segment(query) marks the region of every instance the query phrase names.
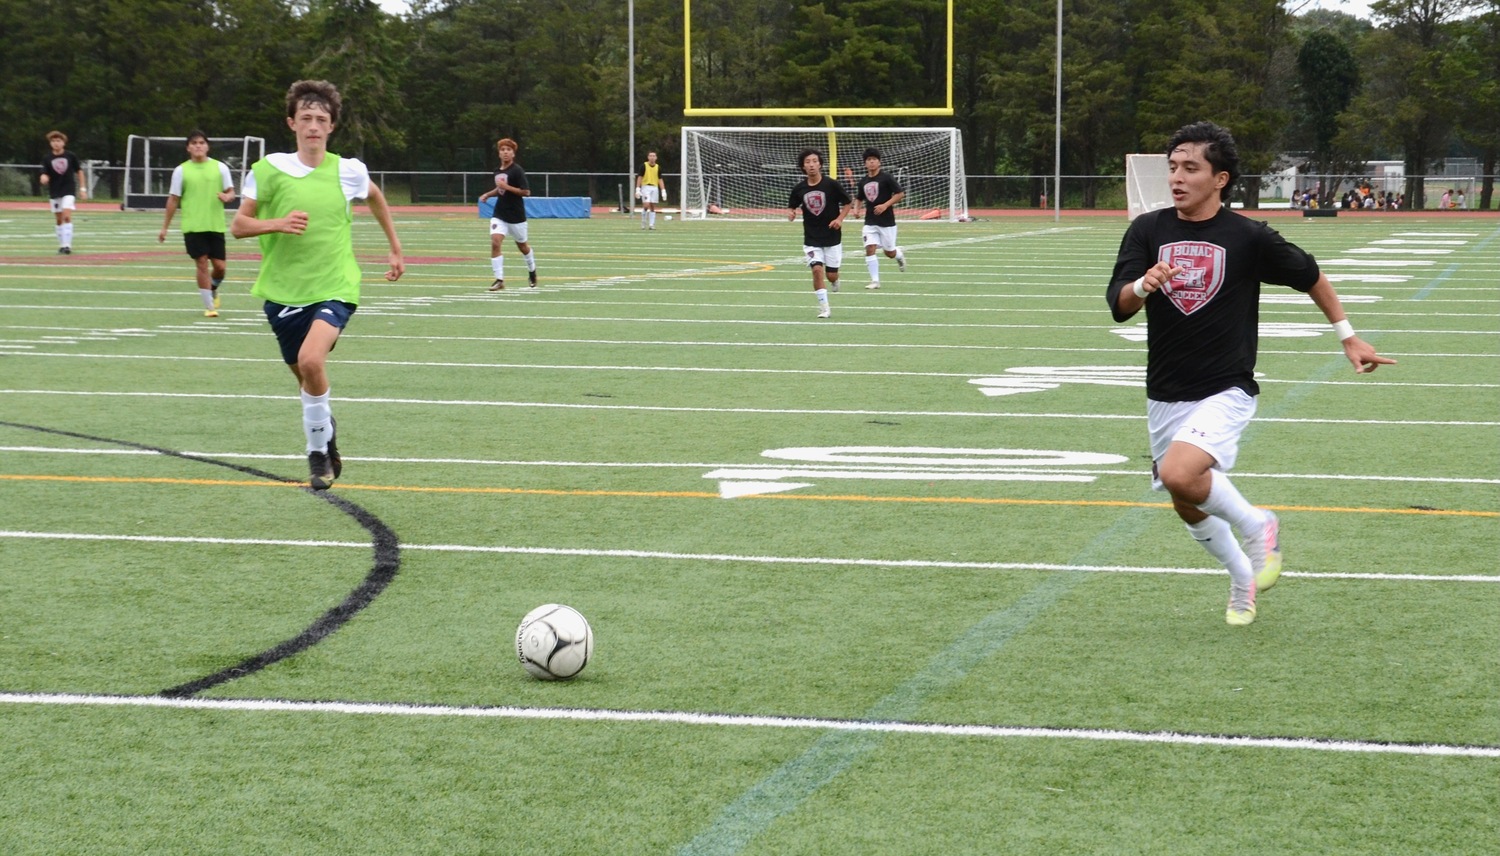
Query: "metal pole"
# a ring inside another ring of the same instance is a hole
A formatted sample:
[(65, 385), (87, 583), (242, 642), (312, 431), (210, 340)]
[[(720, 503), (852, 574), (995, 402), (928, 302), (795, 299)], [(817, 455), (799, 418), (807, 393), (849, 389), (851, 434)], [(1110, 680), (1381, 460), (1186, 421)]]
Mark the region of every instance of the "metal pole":
[[(635, 90), (634, 20), (634, 0), (628, 0), (628, 75), (629, 123), (628, 162), (627, 183), (631, 184), (633, 193), (634, 160), (635, 154), (635, 109), (636, 105)], [(628, 214), (633, 206), (624, 207), (624, 212)]]
[(1056, 72), (1055, 95), (1055, 147), (1054, 202), (1054, 221), (1060, 223), (1061, 195), (1061, 151), (1062, 129), (1062, 82), (1063, 68), (1062, 64), (1063, 44), (1063, 1), (1058, 0), (1056, 18)]

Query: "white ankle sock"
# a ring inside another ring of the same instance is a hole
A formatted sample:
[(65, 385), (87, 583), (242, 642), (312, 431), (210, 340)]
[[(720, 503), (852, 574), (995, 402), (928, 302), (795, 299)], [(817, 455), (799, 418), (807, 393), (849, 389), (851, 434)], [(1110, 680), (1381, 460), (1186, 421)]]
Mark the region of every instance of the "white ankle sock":
[(205, 310), (213, 310), (213, 289), (198, 289)]
[(865, 257), (865, 262), (871, 281), (875, 283), (879, 283), (879, 258), (878, 254), (872, 254)]
[(534, 252), (526, 252), (523, 256), (529, 272), (536, 272), (536, 263), (535, 261)]
[(326, 451), (328, 441), (332, 434), (330, 398), (331, 390), (321, 395), (315, 396), (301, 391), (304, 429), (307, 445), (307, 452)]
[(491, 267), (495, 279), (504, 280), (503, 268), (504, 269), (503, 255), (499, 255), (491, 258)]

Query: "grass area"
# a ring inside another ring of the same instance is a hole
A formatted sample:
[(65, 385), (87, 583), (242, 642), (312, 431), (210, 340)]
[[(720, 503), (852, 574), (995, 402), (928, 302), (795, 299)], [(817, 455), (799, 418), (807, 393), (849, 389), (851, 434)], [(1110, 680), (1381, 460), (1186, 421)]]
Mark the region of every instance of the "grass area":
[[(1361, 334), (1400, 364), (1356, 377), (1312, 304), (1274, 286), (1262, 295), (1261, 401), (1234, 475), (1245, 495), (1281, 513), (1289, 571), (1248, 629), (1224, 626), (1226, 582), (1149, 484), (1140, 325), (1113, 325), (1102, 298), (1124, 220), (1026, 217), (902, 225), (910, 270), (886, 266), (874, 292), (852, 236), (831, 320), (817, 321), (796, 224), (666, 222), (650, 233), (625, 216), (531, 224), (543, 286), (490, 295), (486, 228), (470, 215), (402, 214), (408, 276), (385, 283), (381, 234), (368, 216), (355, 225), (365, 297), (330, 365), (346, 472), (332, 493), (400, 538), (396, 577), (340, 628), (296, 655), (175, 702), (160, 693), (236, 665), (301, 634), (369, 577), (377, 551), (351, 508), (253, 472), (305, 477), (296, 389), (250, 290), (256, 247), (233, 243), (221, 317), (204, 319), (180, 242), (155, 243), (160, 215), (80, 211), (74, 256), (58, 257), (47, 212), (0, 211), (0, 542), (0, 821), (6, 853), (976, 853), (1477, 853), (1500, 836), (1491, 796), (1500, 788), (1500, 322), (1500, 219), (1474, 216), (1276, 220), (1276, 228), (1320, 257)], [(576, 681), (535, 682), (514, 662), (515, 623), (544, 602), (570, 603), (591, 619), (597, 656)], [(507, 282), (525, 283), (511, 249)]]

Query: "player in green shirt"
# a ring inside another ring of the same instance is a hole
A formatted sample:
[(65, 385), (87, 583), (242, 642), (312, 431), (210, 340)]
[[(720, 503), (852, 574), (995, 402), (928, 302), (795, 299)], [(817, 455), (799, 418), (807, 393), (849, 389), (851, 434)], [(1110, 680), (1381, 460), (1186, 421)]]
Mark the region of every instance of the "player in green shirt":
[(404, 273), (404, 255), (384, 196), (361, 161), (328, 152), (327, 140), (336, 128), (342, 102), (336, 86), (325, 81), (301, 80), (291, 85), (286, 98), (287, 123), (297, 139), (296, 153), (275, 153), (254, 164), (242, 190), (244, 198), (229, 229), (236, 238), (258, 237), (263, 258), (252, 294), (264, 300), (264, 311), (278, 340), (283, 358), (300, 384), (311, 486), (315, 491), (327, 489), (342, 472), (330, 399), (326, 361), (359, 301), (361, 274), (351, 245), (352, 201), (364, 198), (390, 244), (386, 280), (395, 281)]
[(226, 273), (225, 204), (233, 201), (236, 195), (228, 165), (207, 156), (210, 146), (206, 133), (195, 129), (187, 136), (186, 147), (190, 159), (175, 168), (171, 178), (163, 225), (158, 236), (158, 242), (163, 243), (179, 205), (183, 213), (182, 230), (186, 252), (196, 263), (196, 280), (206, 317), (218, 317), (218, 289)]

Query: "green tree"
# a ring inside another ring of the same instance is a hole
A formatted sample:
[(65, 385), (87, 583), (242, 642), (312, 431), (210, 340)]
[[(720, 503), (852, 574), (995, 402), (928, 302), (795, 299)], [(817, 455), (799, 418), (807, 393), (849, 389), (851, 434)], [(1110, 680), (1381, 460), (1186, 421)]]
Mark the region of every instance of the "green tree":
[(328, 80), (338, 86), (344, 103), (339, 122), (339, 147), (357, 157), (368, 158), (373, 154), (390, 155), (406, 148), (404, 105), (401, 89), (405, 67), (406, 46), (401, 35), (402, 25), (385, 12), (372, 0), (319, 0), (308, 15), (316, 53), (304, 68), (305, 77)]
[(1338, 132), (1338, 118), (1347, 108), (1360, 88), (1360, 74), (1353, 53), (1345, 40), (1329, 30), (1316, 30), (1308, 36), (1297, 53), (1297, 102), (1301, 112), (1300, 125), (1308, 129), (1313, 149), (1312, 171), (1323, 176), (1345, 172), (1349, 167), (1348, 158), (1340, 156), (1333, 143)]

